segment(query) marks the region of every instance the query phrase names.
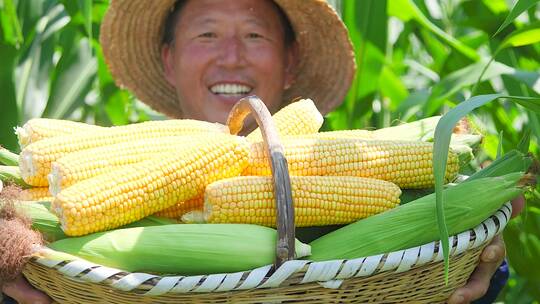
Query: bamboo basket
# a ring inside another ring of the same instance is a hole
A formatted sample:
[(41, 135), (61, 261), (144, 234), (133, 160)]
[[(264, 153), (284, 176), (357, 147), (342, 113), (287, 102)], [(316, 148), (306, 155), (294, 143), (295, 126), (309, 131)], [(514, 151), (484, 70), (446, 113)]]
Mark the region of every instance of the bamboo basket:
[(276, 263), (244, 272), (191, 276), (162, 276), (146, 273), (131, 273), (82, 260), (64, 261), (36, 257), (30, 260), (23, 272), (31, 284), (47, 293), (55, 302), (79, 304), (88, 303), (445, 303), (451, 293), (459, 287), (463, 286), (478, 263), (480, 253), (494, 236), (502, 232), (511, 216), (511, 204), (507, 203), (494, 214), (475, 228), (450, 237), (450, 265), (448, 286), (444, 282), (443, 256), (439, 240), (416, 247), (378, 255), (347, 260), (332, 260), (321, 262), (291, 259), (294, 253), (288, 250), (290, 241), (294, 241), (294, 218), (287, 165), (267, 110), (257, 98), (246, 98), (234, 107), (232, 116), (240, 117), (240, 124), (229, 121), (232, 133), (238, 132), (245, 117), (250, 110), (267, 116), (255, 116), (263, 133), (271, 158), (275, 187), (278, 218), (278, 241), (276, 247)]

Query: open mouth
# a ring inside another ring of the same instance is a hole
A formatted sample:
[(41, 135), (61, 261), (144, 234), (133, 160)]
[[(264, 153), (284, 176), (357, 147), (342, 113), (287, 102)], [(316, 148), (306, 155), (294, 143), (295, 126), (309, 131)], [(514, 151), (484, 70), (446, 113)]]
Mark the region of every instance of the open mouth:
[(210, 91), (214, 94), (219, 95), (230, 97), (242, 96), (246, 96), (252, 92), (253, 88), (249, 86), (238, 84), (217, 84), (210, 87)]

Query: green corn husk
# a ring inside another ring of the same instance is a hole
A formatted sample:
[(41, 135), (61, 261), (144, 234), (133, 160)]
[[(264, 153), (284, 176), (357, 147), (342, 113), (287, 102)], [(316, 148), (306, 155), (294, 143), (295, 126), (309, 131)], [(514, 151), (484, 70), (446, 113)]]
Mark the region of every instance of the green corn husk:
[[(32, 223), (32, 228), (40, 232), (46, 241), (52, 242), (67, 238), (62, 229), (61, 230), (61, 225), (56, 215), (49, 211), (51, 203), (46, 201), (29, 201), (25, 202), (16, 202), (16, 206), (20, 211), (31, 219)], [(154, 216), (149, 216), (136, 222), (130, 223), (122, 228), (141, 227), (174, 224), (177, 222), (175, 220)]]
[(469, 147), (473, 150), (476, 150), (480, 145), (482, 141), (483, 137), (482, 135), (478, 134), (452, 134), (450, 144), (451, 146), (456, 145), (464, 145)]
[(0, 179), (4, 182), (10, 182), (20, 186), (24, 188), (28, 188), (30, 186), (24, 182), (21, 176), (20, 170), (18, 166), (6, 166), (0, 165)]
[(533, 157), (525, 154), (517, 150), (512, 150), (495, 160), (488, 166), (479, 171), (478, 171), (464, 181), (472, 181), (479, 178), (491, 176), (499, 176), (513, 172), (526, 172), (529, 168), (533, 162)]
[(52, 214), (49, 210), (51, 203), (45, 201), (39, 202), (17, 202), (16, 206), (20, 211), (31, 219), (32, 223), (32, 228), (40, 232), (45, 240), (50, 242), (62, 239), (67, 237), (62, 230), (58, 219), (56, 215)]
[[(312, 247), (312, 254), (308, 259), (318, 261), (337, 259), (349, 259), (396, 251), (421, 245), (439, 239), (439, 232), (437, 226), (435, 195), (431, 194), (409, 203), (359, 221), (328, 234), (310, 243)], [(524, 174), (518, 172), (502, 176), (481, 178), (450, 187), (444, 190), (445, 199), (444, 210), (449, 234), (453, 235), (473, 228), (494, 213), (505, 203), (521, 194), (524, 190), (518, 183)]]
[(441, 117), (440, 115), (431, 117), (412, 122), (390, 127), (373, 130), (372, 134), (375, 139), (384, 139), (388, 140), (392, 139), (399, 140), (409, 140), (416, 141), (420, 140), (424, 141), (428, 141), (432, 140), (435, 128)]
[(9, 166), (18, 166), (18, 161), (19, 157), (18, 154), (13, 153), (6, 149), (0, 146), (0, 164), (3, 164)]
[(460, 171), (461, 172), (463, 167), (464, 168), (471, 162), (474, 157), (472, 148), (466, 145), (451, 145), (450, 148), (453, 152), (457, 154)]
[[(261, 226), (242, 224), (177, 224), (169, 225), (137, 228), (121, 229), (97, 233), (81, 237), (69, 238), (52, 243), (49, 247), (102, 265), (121, 269), (129, 272), (138, 271), (157, 273), (173, 273), (183, 275), (193, 275), (244, 271), (274, 263), (275, 259), (277, 231), (273, 229)], [(310, 254), (310, 246), (296, 240), (296, 254), (299, 258)]]

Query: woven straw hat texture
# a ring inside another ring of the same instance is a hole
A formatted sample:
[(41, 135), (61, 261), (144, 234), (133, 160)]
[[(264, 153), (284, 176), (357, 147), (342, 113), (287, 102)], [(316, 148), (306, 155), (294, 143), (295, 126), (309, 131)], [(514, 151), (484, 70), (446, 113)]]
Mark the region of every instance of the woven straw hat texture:
[[(100, 39), (106, 61), (118, 85), (131, 91), (142, 101), (161, 113), (173, 118), (183, 118), (175, 90), (165, 79), (161, 59), (161, 46), (165, 20), (176, 0), (112, 0), (108, 11), (103, 20)], [(345, 26), (331, 6), (323, 0), (274, 0), (288, 17), (295, 33), (299, 51), (299, 60), (294, 84), (284, 93), (284, 105), (297, 97), (312, 98), (321, 113), (326, 114), (341, 103), (352, 81), (355, 71), (354, 51)]]

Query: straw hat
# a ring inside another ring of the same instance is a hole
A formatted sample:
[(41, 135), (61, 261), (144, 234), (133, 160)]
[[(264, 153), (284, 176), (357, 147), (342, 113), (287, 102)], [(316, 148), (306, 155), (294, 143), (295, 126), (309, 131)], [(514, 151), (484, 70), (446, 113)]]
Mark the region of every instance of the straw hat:
[[(165, 20), (176, 0), (112, 0), (102, 25), (100, 38), (105, 58), (118, 85), (132, 91), (139, 99), (158, 111), (170, 117), (178, 118), (182, 115), (175, 89), (165, 80), (161, 58), (161, 46)], [(294, 84), (284, 92), (285, 104), (298, 97), (313, 99), (320, 111), (324, 114), (338, 106), (343, 100), (353, 79), (355, 70), (354, 54), (347, 30), (332, 7), (322, 0), (274, 0), (286, 14), (294, 30), (299, 48), (299, 61)]]

